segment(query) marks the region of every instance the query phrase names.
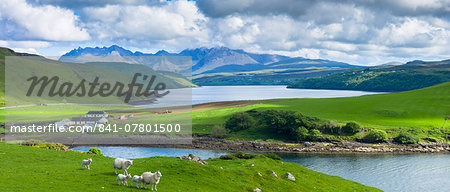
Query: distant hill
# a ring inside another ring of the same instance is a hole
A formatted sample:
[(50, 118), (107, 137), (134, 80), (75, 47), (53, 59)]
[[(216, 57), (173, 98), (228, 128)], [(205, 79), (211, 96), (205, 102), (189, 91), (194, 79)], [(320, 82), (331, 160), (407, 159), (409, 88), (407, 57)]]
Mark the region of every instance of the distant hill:
[[(315, 67), (342, 68), (358, 67), (344, 63), (332, 61), (316, 59), (308, 59), (299, 57), (293, 58), (286, 56), (271, 54), (263, 54), (251, 53), (238, 49), (230, 49), (226, 47), (222, 47), (186, 49), (178, 53), (170, 53), (164, 50), (159, 51), (154, 54), (138, 52), (132, 52), (116, 45), (108, 47), (95, 47), (77, 48), (67, 53), (60, 57), (60, 61), (75, 62), (88, 62), (97, 61), (108, 56), (116, 56), (115, 60), (131, 63), (147, 65), (155, 70), (163, 70), (179, 72), (186, 74), (191, 70), (193, 75), (222, 73), (256, 71), (263, 70), (305, 68)], [(184, 56), (192, 58), (191, 62), (192, 68), (184, 62), (177, 62), (177, 57), (170, 56)], [(167, 56), (166, 61), (156, 60), (152, 60), (150, 56)]]
[[(136, 72), (149, 76), (156, 75), (158, 82), (164, 82), (168, 88), (178, 88), (195, 86), (186, 78), (182, 75), (170, 72), (160, 71), (155, 71), (144, 65), (131, 64), (120, 62), (73, 63), (52, 60), (36, 55), (18, 53), (6, 48), (0, 48), (0, 57), (1, 71), (0, 88), (2, 103), (4, 100), (5, 92), (5, 56), (34, 56), (32, 57), (24, 57), (17, 59), (14, 66), (7, 69), (12, 70), (16, 73), (22, 76), (41, 76), (49, 74), (48, 71), (51, 71), (50, 75), (58, 74), (61, 82), (79, 82), (83, 79), (90, 80), (97, 76), (100, 76), (102, 82), (108, 82), (112, 83), (117, 82), (129, 83)], [(15, 89), (9, 89), (8, 96), (8, 105), (28, 104), (37, 102), (33, 98), (27, 97), (19, 90), (24, 86), (19, 83), (22, 79), (13, 80), (20, 77), (11, 77), (6, 86)], [(41, 97), (39, 102), (48, 103), (63, 102), (62, 100), (57, 100), (50, 98)], [(81, 99), (76, 97), (66, 98), (64, 102), (78, 102)], [(114, 103), (120, 103), (122, 98), (108, 98), (107, 102)], [(14, 95), (14, 97), (9, 97), (10, 95)], [(97, 100), (93, 99), (94, 103)]]
[(346, 71), (325, 76), (302, 80), (294, 83), (289, 86), (291, 88), (324, 89), (356, 90), (371, 91), (404, 91), (417, 89), (431, 86), (450, 81), (450, 60), (436, 61), (412, 61), (402, 65), (388, 66), (364, 67), (351, 69)]

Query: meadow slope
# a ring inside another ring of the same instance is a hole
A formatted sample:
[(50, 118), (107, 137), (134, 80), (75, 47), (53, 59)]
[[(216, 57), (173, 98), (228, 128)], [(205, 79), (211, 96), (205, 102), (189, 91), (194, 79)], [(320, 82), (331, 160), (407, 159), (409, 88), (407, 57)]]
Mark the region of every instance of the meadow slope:
[[(375, 188), (365, 186), (355, 182), (309, 170), (297, 164), (278, 161), (267, 158), (260, 158), (245, 160), (228, 160), (208, 159), (209, 166), (172, 157), (152, 157), (150, 158), (135, 159), (128, 172), (134, 175), (147, 171), (153, 172), (160, 170), (163, 176), (158, 186), (158, 191), (253, 191), (256, 187), (266, 191), (381, 191)], [(118, 186), (112, 166), (113, 158), (83, 154), (73, 151), (68, 152), (8, 144), (0, 142), (0, 170), (3, 174), (0, 184), (4, 190), (9, 191), (131, 191), (145, 191), (134, 187)], [(94, 159), (90, 170), (81, 169), (81, 161), (88, 158)], [(288, 180), (282, 176), (287, 172), (292, 173), (296, 178), (296, 182)], [(279, 177), (273, 177), (270, 171), (275, 171)], [(258, 176), (259, 171), (263, 176)], [(223, 169), (218, 168), (220, 165)]]
[[(232, 113), (254, 109), (259, 111), (272, 109), (297, 111), (307, 115), (342, 122), (354, 121), (363, 125), (364, 127), (391, 130), (395, 132), (401, 129), (415, 129), (418, 135), (422, 137), (429, 136), (441, 139), (439, 135), (433, 135), (433, 129), (442, 127), (445, 117), (450, 114), (450, 82), (417, 90), (403, 92), (361, 96), (357, 97), (311, 99), (313, 98), (299, 99), (290, 99), (278, 101), (262, 101), (258, 104), (254, 104), (245, 106), (231, 107), (193, 112), (193, 131), (199, 133), (210, 133), (211, 129), (214, 125), (221, 125)], [(446, 128), (450, 127), (447, 123)]]

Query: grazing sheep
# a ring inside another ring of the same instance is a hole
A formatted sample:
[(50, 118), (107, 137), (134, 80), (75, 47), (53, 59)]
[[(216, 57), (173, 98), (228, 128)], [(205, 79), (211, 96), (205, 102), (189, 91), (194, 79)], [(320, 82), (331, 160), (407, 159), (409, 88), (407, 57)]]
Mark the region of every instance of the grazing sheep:
[(117, 173), (116, 169), (123, 169), (125, 174), (128, 174), (127, 170), (132, 164), (133, 166), (133, 162), (134, 161), (125, 159), (117, 158), (116, 158), (113, 163), (114, 169), (114, 173), (117, 174)]
[(156, 185), (158, 184), (162, 175), (160, 171), (155, 172), (157, 173), (145, 172), (142, 174), (144, 186), (146, 190), (147, 188), (147, 184), (151, 184), (151, 188), (153, 192), (153, 187), (154, 185), (156, 192), (157, 190)]
[[(137, 183), (136, 184), (137, 189), (138, 188), (142, 188), (143, 177), (138, 175), (134, 175), (131, 182), (131, 186), (133, 186), (133, 182)], [(140, 187), (139, 185), (140, 183)]]
[(118, 182), (118, 184), (121, 185), (121, 181), (125, 186), (125, 183), (127, 187), (128, 185), (128, 183), (127, 182), (130, 177), (131, 179), (131, 175), (129, 174), (125, 175), (121, 174), (118, 174), (116, 182), (117, 180)]
[(85, 166), (88, 170), (90, 169), (90, 165), (92, 161), (92, 159), (90, 158), (87, 160), (83, 160), (82, 163), (82, 170)]

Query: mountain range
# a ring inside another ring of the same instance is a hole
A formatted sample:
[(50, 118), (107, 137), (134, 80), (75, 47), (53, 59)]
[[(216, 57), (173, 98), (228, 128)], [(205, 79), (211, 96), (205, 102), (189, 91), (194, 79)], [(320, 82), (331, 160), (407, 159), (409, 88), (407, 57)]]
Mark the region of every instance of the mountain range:
[[(90, 62), (105, 58), (112, 56), (115, 60), (126, 61), (130, 63), (147, 65), (155, 70), (168, 70), (180, 73), (185, 73), (192, 70), (192, 75), (206, 74), (226, 72), (234, 72), (253, 71), (277, 69), (287, 69), (319, 67), (351, 68), (357, 66), (344, 63), (326, 60), (314, 59), (308, 59), (300, 57), (291, 58), (291, 57), (274, 54), (263, 54), (251, 53), (238, 49), (232, 49), (225, 47), (186, 49), (178, 53), (170, 53), (164, 50), (161, 50), (153, 54), (151, 53), (133, 52), (116, 45), (108, 47), (90, 47), (74, 49), (60, 57), (60, 61), (75, 62)], [(182, 56), (190, 57), (192, 68), (184, 62), (178, 63), (175, 61), (180, 61), (171, 56), (184, 57)], [(144, 56), (166, 56), (166, 61), (163, 61)]]

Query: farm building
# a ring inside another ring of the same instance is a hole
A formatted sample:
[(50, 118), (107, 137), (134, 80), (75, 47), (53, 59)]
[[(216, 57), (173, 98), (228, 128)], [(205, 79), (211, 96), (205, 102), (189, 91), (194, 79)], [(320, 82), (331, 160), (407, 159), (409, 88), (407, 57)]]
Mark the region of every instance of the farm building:
[(90, 111), (84, 115), (86, 116), (84, 117), (106, 117), (104, 118), (108, 117), (108, 114), (106, 112), (102, 111)]
[(71, 121), (71, 124), (77, 125), (90, 124), (104, 124), (108, 123), (108, 120), (104, 117), (73, 117)]

